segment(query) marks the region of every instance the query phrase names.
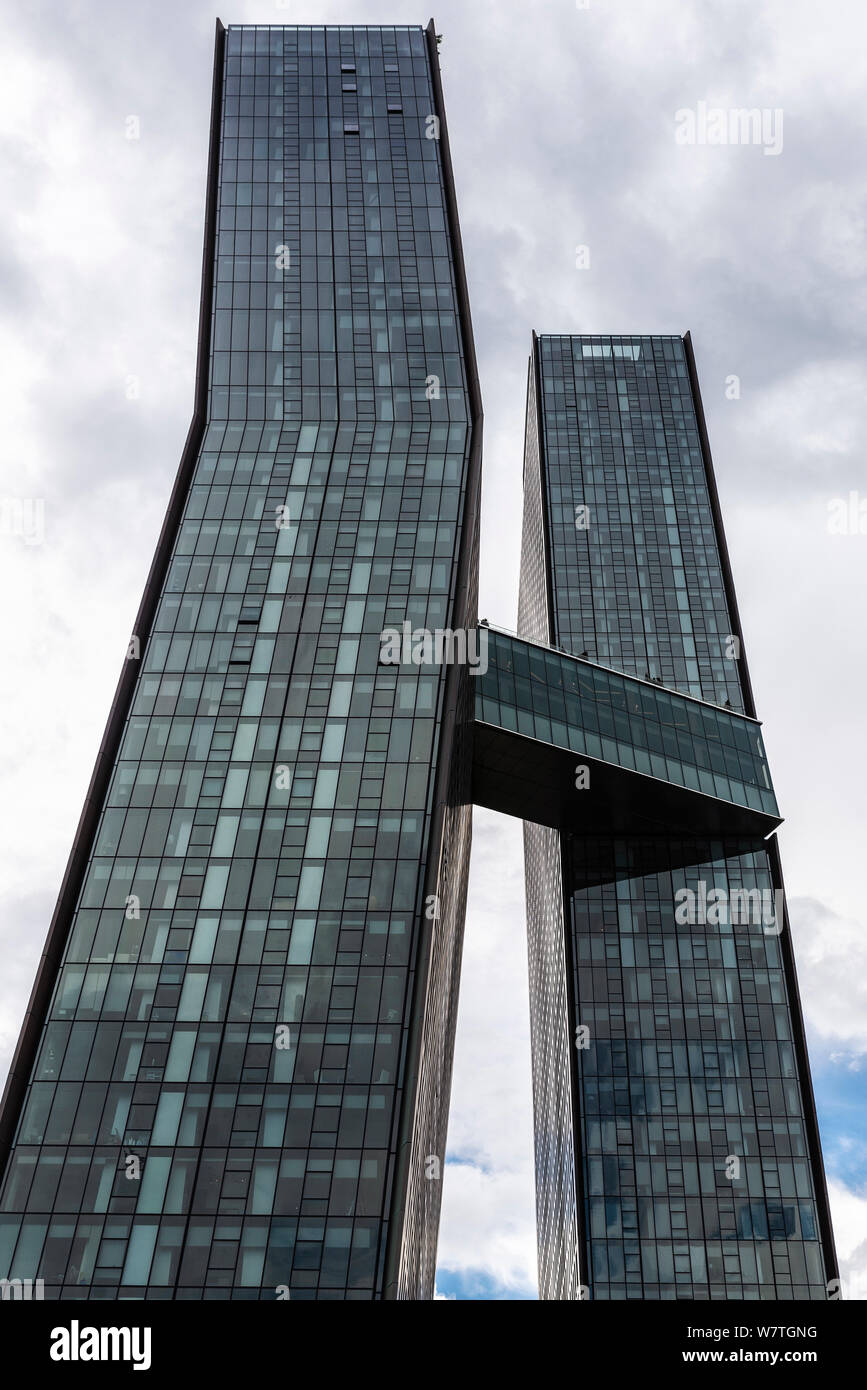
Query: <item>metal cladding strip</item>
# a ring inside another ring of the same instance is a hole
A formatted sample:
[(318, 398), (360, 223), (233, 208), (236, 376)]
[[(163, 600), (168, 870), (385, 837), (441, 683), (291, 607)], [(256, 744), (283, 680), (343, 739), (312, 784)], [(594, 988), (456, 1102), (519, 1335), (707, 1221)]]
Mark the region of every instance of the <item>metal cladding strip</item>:
[[(571, 1300), (580, 1296), (585, 1249), (582, 1174), (573, 1157), (578, 1150), (577, 1093), (571, 1058), (571, 1040), (575, 1035), (574, 1003), (568, 981), (572, 978), (567, 923), (569, 910), (563, 870), (561, 836), (551, 829), (524, 821), (525, 894), (529, 980), (534, 1152), (537, 1158), (536, 1205), (537, 1256), (540, 1296)], [(537, 336), (534, 331), (528, 367), (523, 468), (523, 508), (518, 616), (518, 634), (547, 645), (552, 641), (553, 619), (542, 461), (542, 422), (538, 402)], [(568, 1118), (560, 1128), (558, 1152), (546, 1154), (539, 1137), (539, 1116), (551, 1116), (559, 1101)], [(551, 1012), (564, 1020), (557, 1031), (544, 1029), (532, 1000), (544, 999)], [(556, 1243), (545, 1238), (556, 1212), (560, 1213)], [(544, 879), (552, 888), (551, 900), (545, 902)], [(474, 748), (474, 766), (481, 729), (476, 728)]]
[[(559, 634), (556, 630), (556, 613), (553, 588), (553, 563), (549, 521), (549, 504), (547, 483), (545, 427), (541, 375), (541, 354), (538, 334), (533, 329), (532, 336), (531, 370), (533, 377), (539, 462), (539, 482), (542, 511), (542, 539), (544, 555), (544, 573), (548, 611), (548, 636), (551, 643), (559, 642)], [(577, 1073), (570, 1045), (568, 1070), (571, 1098), (570, 1110), (574, 1157), (572, 1166), (576, 1200), (577, 1256), (579, 1291), (589, 1287), (590, 1280), (588, 1228), (586, 1218), (586, 1197), (583, 1162), (576, 1161), (581, 1153), (581, 1102)], [(560, 889), (563, 926), (563, 955), (566, 974), (566, 995), (568, 1019), (568, 1039), (574, 1038), (577, 1022), (576, 1003), (571, 985), (575, 969), (571, 927), (571, 909), (567, 878), (563, 868), (566, 847), (561, 833), (560, 840)]]
[[(471, 416), (471, 438), (452, 626), (474, 626), (478, 616), (466, 612), (474, 553), (474, 534), (479, 518), (481, 488), (482, 402), (472, 329), (471, 314), (439, 65), (435, 22), (432, 17), (426, 29), (432, 86), (440, 130), (439, 142), (453, 263), (469, 389)], [(409, 1165), (418, 1088), (425, 1005), (431, 956), (434, 923), (421, 914), (406, 1052), (402, 1062), (402, 1100), (386, 1242), (383, 1299), (398, 1299), (403, 1229), (409, 1178)], [(440, 737), (428, 858), (422, 899), (435, 894), (456, 727), (461, 668), (453, 665), (448, 667)]]
[(772, 885), (783, 892), (784, 929), (780, 937), (782, 957), (788, 992), (793, 1038), (799, 1067), (802, 1073), (802, 1092), (813, 1179), (816, 1192), (817, 1208), (828, 1280), (839, 1280), (839, 1267), (836, 1252), (815, 1098), (807, 1049), (805, 1028), (793, 952), (790, 918), (785, 893), (778, 837), (774, 835), (767, 840), (767, 850), (771, 867)]
[[(127, 658), (122, 669), (81, 814), (0, 1106), (0, 1182), (11, 1148), (26, 1088), (35, 1060), (67, 937), (87, 866), (89, 851), (111, 778), (137, 676), (137, 665)], [(220, 115), (225, 28), (217, 18), (212, 93), (202, 274), (193, 414), (153, 560), (132, 632), (143, 651), (148, 639), (206, 423), (212, 300), (213, 259), (215, 251)]]
[(550, 643), (558, 643), (559, 635), (556, 631), (556, 613), (553, 588), (553, 569), (549, 521), (549, 505), (547, 479), (547, 472), (544, 462), (546, 454), (545, 428), (541, 376), (541, 363), (538, 333), (533, 329), (530, 368), (533, 379), (539, 461), (539, 483), (542, 511), (542, 535), (544, 554), (544, 574), (548, 615), (548, 639)]

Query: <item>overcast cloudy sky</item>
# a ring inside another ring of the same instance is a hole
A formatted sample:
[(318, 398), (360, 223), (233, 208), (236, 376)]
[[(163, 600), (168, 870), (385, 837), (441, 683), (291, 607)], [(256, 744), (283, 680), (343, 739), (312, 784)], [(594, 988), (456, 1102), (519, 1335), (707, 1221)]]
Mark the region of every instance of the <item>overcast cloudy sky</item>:
[[(867, 533), (830, 534), (829, 503), (855, 492), (867, 511), (865, 352), (867, 244), (867, 21), (862, 0), (532, 0), (441, 0), (435, 11), (486, 418), (481, 613), (510, 627), (516, 615), (524, 390), (530, 332), (693, 333), (755, 692), (783, 814), (782, 847), (840, 1257), (852, 1295), (867, 1298), (867, 908), (864, 901)], [(0, 778), (4, 832), (0, 840), (0, 1072), (8, 1066), (191, 414), (215, 0), (34, 0), (4, 7), (0, 89), (0, 499), (44, 499), (44, 544), (0, 527)], [(440, 1254), (440, 1292), (446, 1298), (536, 1298), (528, 1021), (520, 824), (477, 811)], [(297, 4), (236, 0), (223, 23), (426, 23), (430, 15), (405, 0)], [(772, 155), (758, 145), (678, 144), (676, 114), (701, 104), (779, 112)], [(127, 116), (140, 118), (140, 140), (126, 140)]]

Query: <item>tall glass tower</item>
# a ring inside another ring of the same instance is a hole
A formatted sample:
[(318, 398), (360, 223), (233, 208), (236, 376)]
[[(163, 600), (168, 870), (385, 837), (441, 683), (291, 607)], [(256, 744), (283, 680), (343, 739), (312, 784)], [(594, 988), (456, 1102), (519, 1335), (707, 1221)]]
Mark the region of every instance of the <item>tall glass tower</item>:
[(430, 27), (217, 27), (195, 412), (0, 1109), (0, 1274), (4, 1294), (40, 1279), (46, 1298), (90, 1300), (364, 1300), (432, 1298), (474, 802), (525, 821), (540, 1276), (544, 1299), (825, 1299), (836, 1268), (776, 840), (779, 815), (749, 685), (689, 338), (534, 338), (528, 393), (519, 636), (476, 624), (482, 415), (434, 32)]
[(568, 768), (551, 756), (546, 795), (538, 785), (525, 837), (541, 1295), (550, 1299), (826, 1299), (836, 1266), (775, 829), (779, 821), (753, 702), (689, 337), (534, 336), (528, 390), (519, 629), (526, 641), (497, 656), (499, 693), (484, 716), (493, 730), (503, 725), (504, 682), (513, 681), (518, 733), (573, 751)]
[(455, 628), (475, 624), (481, 413), (433, 27), (218, 27), (195, 413), (5, 1094), (1, 1120), (0, 1277), (44, 1280), (46, 1299), (363, 1299), (431, 1297), (470, 838), (466, 693), (457, 667), (381, 664), (380, 632), (389, 627)]

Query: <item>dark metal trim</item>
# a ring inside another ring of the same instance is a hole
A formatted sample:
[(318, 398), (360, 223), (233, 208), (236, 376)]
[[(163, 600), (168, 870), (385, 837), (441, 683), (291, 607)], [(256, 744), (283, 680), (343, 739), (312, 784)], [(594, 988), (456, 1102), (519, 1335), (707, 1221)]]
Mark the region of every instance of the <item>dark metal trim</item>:
[(721, 564), (724, 586), (730, 618), (740, 640), (740, 661), (741, 683), (747, 713), (755, 718), (756, 714), (753, 692), (746, 655), (742, 629), (715, 476), (691, 335), (688, 330), (683, 339), (692, 396), (698, 426), (705, 473)]
[(561, 907), (563, 915), (563, 939), (566, 988), (568, 1038), (567, 1042), (571, 1088), (572, 1136), (574, 1161), (573, 1167), (576, 1207), (576, 1235), (579, 1290), (587, 1289), (589, 1294), (592, 1289), (588, 1253), (588, 1235), (585, 1208), (587, 1197), (585, 1188), (582, 1137), (582, 1115), (581, 1096), (576, 1055), (577, 1025), (577, 970), (575, 958), (571, 884), (571, 853), (568, 835), (561, 832), (559, 836), (561, 892)]
[[(578, 1282), (581, 1287), (590, 1288), (590, 1276), (587, 1258), (587, 1233), (585, 1215), (585, 1191), (581, 1137), (581, 1110), (576, 1058), (573, 1054), (573, 1040), (576, 1035), (576, 1007), (571, 896), (568, 890), (570, 854), (567, 835), (561, 832), (559, 836), (563, 927), (564, 966), (566, 974), (569, 1072), (570, 1076), (577, 1234)], [(533, 375), (539, 462), (539, 483), (541, 494), (542, 528), (549, 642), (559, 645), (553, 585), (553, 570), (547, 478), (541, 363), (539, 337), (533, 329), (530, 368)]]
[[(584, 1157), (581, 1142), (581, 1095), (578, 1084), (578, 1064), (571, 1047), (578, 1021), (575, 1015), (575, 966), (572, 942), (572, 915), (571, 894), (568, 890), (570, 854), (567, 834), (560, 833), (560, 884), (563, 901), (563, 946), (568, 1024), (568, 1067), (570, 1071), (572, 1109), (572, 1154), (576, 1155), (572, 1171), (575, 1181), (575, 1220), (577, 1224), (578, 1266), (578, 1284), (585, 1290), (592, 1286), (588, 1263), (588, 1236), (585, 1217)], [(554, 568), (550, 538), (550, 520), (546, 462), (545, 419), (542, 390), (542, 355), (539, 348), (539, 336), (534, 329), (529, 369), (534, 375), (534, 391), (536, 406), (536, 437), (539, 447), (539, 487), (542, 492), (542, 544), (545, 549), (545, 589), (547, 601), (547, 638), (559, 647), (561, 635), (556, 631), (557, 611), (554, 605)]]
[[(452, 622), (455, 627), (475, 625), (478, 615), (467, 613), (476, 531), (480, 515), (482, 427), (483, 413), (453, 172), (439, 66), (435, 21), (431, 19), (425, 31), (435, 105), (440, 127), (440, 153), (471, 412), (471, 438)], [(386, 1300), (397, 1300), (401, 1250), (409, 1176), (409, 1165), (418, 1092), (419, 1069), (426, 997), (433, 941), (433, 925), (422, 914), (403, 1070), (402, 1096), (386, 1243), (382, 1298)], [(450, 666), (447, 673), (423, 899), (435, 892), (446, 809), (448, 805), (462, 674), (460, 667)]]
[(786, 982), (795, 1051), (799, 1069), (804, 1107), (804, 1116), (826, 1272), (827, 1281), (839, 1279), (839, 1273), (815, 1097), (806, 1040), (806, 1034), (797, 976), (790, 919), (785, 891), (778, 838), (775, 834), (766, 841), (773, 887), (783, 891), (784, 929), (779, 938)]
[(539, 482), (541, 494), (542, 526), (545, 580), (548, 611), (548, 641), (559, 648), (559, 634), (556, 630), (556, 612), (553, 585), (553, 566), (550, 536), (550, 524), (546, 461), (546, 450), (539, 338), (533, 329), (530, 368), (533, 374), (539, 463)]
[[(30, 1075), (34, 1066), (46, 1017), (85, 873), (92, 843), (107, 793), (138, 675), (138, 663), (125, 660), (115, 693), (35, 979), (0, 1106), (0, 1176), (4, 1169), (13, 1141)], [(206, 423), (211, 323), (211, 305), (215, 250), (220, 121), (225, 28), (217, 19), (206, 195), (206, 209), (194, 403), (193, 414), (165, 517), (133, 629), (143, 653), (153, 622)]]

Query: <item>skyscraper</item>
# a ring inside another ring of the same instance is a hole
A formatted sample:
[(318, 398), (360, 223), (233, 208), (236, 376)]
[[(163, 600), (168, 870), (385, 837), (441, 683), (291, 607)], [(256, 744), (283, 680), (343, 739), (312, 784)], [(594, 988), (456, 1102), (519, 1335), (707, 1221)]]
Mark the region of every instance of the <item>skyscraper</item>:
[(475, 624), (481, 414), (433, 28), (233, 27), (217, 29), (195, 413), (3, 1101), (0, 1277), (44, 1279), (46, 1299), (362, 1299), (431, 1295), (470, 835), (469, 762), (456, 667), (382, 665), (380, 632), (407, 622), (430, 630)]
[[(543, 1298), (644, 1299), (825, 1299), (836, 1266), (775, 829), (779, 821), (754, 707), (689, 337), (534, 336), (527, 395), (520, 635), (584, 659), (571, 662), (538, 647), (523, 703), (555, 722), (540, 737), (578, 753), (574, 786), (565, 798), (566, 769), (552, 771), (561, 813), (525, 827), (540, 1280)], [(511, 671), (528, 656), (519, 647), (500, 663)]]
[(779, 817), (745, 663), (689, 339), (535, 337), (528, 390), (519, 635), (477, 624), (481, 407), (433, 27), (217, 27), (195, 411), (2, 1103), (0, 1118), (0, 1280), (43, 1280), (47, 1299), (364, 1300), (432, 1298), (474, 802), (525, 820), (540, 1273), (543, 1298), (824, 1298), (836, 1269), (776, 842)]

